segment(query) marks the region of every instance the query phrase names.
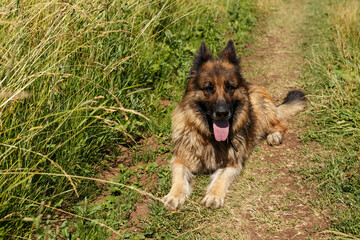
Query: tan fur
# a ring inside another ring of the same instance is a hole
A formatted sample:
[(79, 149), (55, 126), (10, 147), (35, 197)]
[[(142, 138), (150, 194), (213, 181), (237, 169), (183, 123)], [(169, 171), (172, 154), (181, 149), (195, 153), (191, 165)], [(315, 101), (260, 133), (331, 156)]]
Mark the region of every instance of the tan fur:
[(182, 161), (177, 158), (175, 158), (172, 164), (172, 174), (173, 172), (172, 187), (170, 193), (164, 198), (165, 202), (165, 207), (167, 208), (171, 208), (175, 209), (182, 205), (185, 201), (186, 198), (190, 195), (192, 190), (191, 187), (193, 176), (189, 170), (183, 163)]
[(306, 106), (306, 102), (302, 101), (297, 101), (291, 104), (285, 104), (278, 106), (277, 111), (277, 116), (282, 119), (294, 116), (295, 114), (304, 110)]
[[(286, 118), (303, 109), (305, 105), (304, 101), (298, 104), (289, 103), (276, 107), (267, 91), (259, 86), (247, 83), (238, 77), (236, 64), (232, 63), (231, 52), (226, 51), (228, 47), (223, 50), (221, 59), (214, 61), (207, 61), (198, 69), (192, 71), (185, 95), (182, 100), (173, 112), (172, 121), (173, 132), (172, 137), (174, 152), (172, 163), (172, 187), (168, 195), (164, 199), (166, 209), (178, 209), (190, 194), (193, 174), (202, 173), (212, 173), (211, 182), (202, 203), (207, 207), (213, 207), (218, 208), (223, 206), (226, 193), (232, 182), (241, 171), (254, 146), (262, 139), (266, 137), (269, 145), (276, 145), (281, 144), (283, 134), (287, 128)], [(196, 104), (200, 101), (211, 105), (220, 100), (237, 102), (232, 118), (232, 122), (227, 142), (219, 142), (215, 140), (207, 119)], [(225, 91), (227, 84), (239, 86), (233, 91)], [(210, 82), (214, 90), (210, 95), (205, 89)], [(200, 49), (198, 54), (205, 54), (206, 58), (209, 54), (206, 49)], [(196, 71), (201, 71), (198, 76)], [(233, 142), (234, 148), (229, 141)]]

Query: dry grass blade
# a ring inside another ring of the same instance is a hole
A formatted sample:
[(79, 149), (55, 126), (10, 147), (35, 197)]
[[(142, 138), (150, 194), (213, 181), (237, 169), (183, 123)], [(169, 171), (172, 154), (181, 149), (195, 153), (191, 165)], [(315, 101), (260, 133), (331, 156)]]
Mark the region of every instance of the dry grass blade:
[(145, 196), (148, 196), (155, 200), (156, 200), (163, 203), (163, 201), (162, 199), (157, 197), (152, 194), (142, 190), (135, 188), (135, 187), (123, 184), (105, 180), (96, 178), (80, 176), (51, 173), (31, 172), (14, 172), (8, 171), (4, 170), (6, 171), (0, 171), (0, 175), (19, 175), (23, 174), (35, 175), (40, 175), (53, 176), (64, 177), (69, 176), (67, 177), (82, 179), (95, 181), (103, 183), (111, 184), (131, 189)]
[(126, 33), (135, 37), (136, 37), (136, 35), (128, 31), (124, 30), (112, 30), (110, 31), (101, 32), (103, 33), (98, 37), (102, 37), (108, 34), (114, 33), (118, 33), (121, 32)]
[[(26, 99), (30, 97), (30, 95), (27, 91), (19, 93), (15, 96), (17, 97), (13, 97), (14, 100), (19, 99)], [(3, 92), (0, 92), (0, 99), (3, 99), (12, 97), (13, 94), (14, 96), (14, 93), (9, 92), (5, 91), (1, 91)]]
[(12, 212), (14, 213), (11, 213), (0, 219), (0, 223), (1, 221), (5, 221), (5, 220), (10, 218), (14, 216), (19, 216), (23, 217), (23, 215), (22, 214), (17, 212)]
[[(125, 112), (126, 112), (125, 110), (129, 111), (130, 110), (125, 109), (117, 97), (110, 91), (104, 87), (94, 82), (92, 83), (98, 87), (102, 88), (104, 90), (113, 97), (119, 106), (120, 107), (119, 110), (123, 112), (122, 113), (124, 116), (127, 121), (129, 119)], [(146, 119), (149, 121), (150, 120), (141, 114), (135, 111), (131, 110), (134, 114), (136, 112), (137, 115), (141, 115)]]
[(174, 239), (177, 239), (189, 233), (195, 232), (200, 230), (204, 228), (205, 226), (206, 225), (202, 225), (196, 228), (192, 229), (191, 229), (175, 237)]
[(128, 56), (124, 58), (119, 61), (114, 65), (112, 65), (114, 66), (110, 65), (106, 68), (105, 69), (106, 71), (108, 67), (111, 67), (111, 71), (110, 69), (109, 73), (113, 71), (123, 63), (125, 62), (137, 54), (136, 52), (135, 54), (134, 54), (130, 56)]
[[(137, 115), (147, 120), (148, 121), (150, 121), (151, 120), (142, 114), (136, 111), (131, 109), (127, 109), (122, 107), (88, 107), (86, 108), (93, 109), (103, 109), (107, 111), (120, 111), (124, 113), (127, 112), (127, 113), (131, 113), (135, 115)], [(125, 119), (128, 120), (128, 117)], [(119, 104), (121, 104), (120, 102)]]

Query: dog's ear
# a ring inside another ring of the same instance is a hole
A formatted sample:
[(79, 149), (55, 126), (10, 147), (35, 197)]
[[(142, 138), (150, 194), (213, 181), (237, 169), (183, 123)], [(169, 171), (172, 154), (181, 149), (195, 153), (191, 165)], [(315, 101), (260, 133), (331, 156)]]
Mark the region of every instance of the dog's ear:
[(240, 61), (241, 60), (237, 58), (234, 43), (232, 40), (229, 40), (226, 46), (220, 54), (220, 59), (227, 61), (230, 63), (235, 64), (233, 65), (238, 65)]
[(199, 68), (206, 62), (212, 59), (212, 56), (210, 52), (207, 48), (204, 41), (202, 41), (200, 48), (197, 53), (194, 60), (193, 67), (194, 69), (198, 69)]

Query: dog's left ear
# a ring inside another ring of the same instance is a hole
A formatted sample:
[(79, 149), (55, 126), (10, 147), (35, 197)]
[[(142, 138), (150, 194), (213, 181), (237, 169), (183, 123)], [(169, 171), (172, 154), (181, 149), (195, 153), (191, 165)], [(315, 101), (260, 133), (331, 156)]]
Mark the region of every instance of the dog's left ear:
[(232, 40), (229, 40), (226, 46), (220, 54), (220, 59), (227, 61), (230, 63), (235, 64), (233, 65), (238, 65), (240, 61), (237, 57), (235, 48), (234, 43)]

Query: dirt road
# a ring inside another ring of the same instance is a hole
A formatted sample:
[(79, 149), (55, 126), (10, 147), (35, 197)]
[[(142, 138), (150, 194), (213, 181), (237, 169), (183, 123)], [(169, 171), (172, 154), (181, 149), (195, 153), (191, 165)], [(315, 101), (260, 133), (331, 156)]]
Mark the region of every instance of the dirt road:
[[(225, 203), (225, 210), (217, 214), (216, 219), (212, 222), (214, 237), (226, 239), (328, 239), (324, 231), (329, 224), (327, 220), (327, 211), (316, 209), (311, 203), (316, 197), (310, 186), (304, 183), (301, 176), (297, 172), (301, 167), (311, 164), (312, 153), (316, 151), (313, 144), (306, 145), (299, 140), (301, 129), (306, 128), (306, 112), (297, 116), (291, 122), (282, 145), (275, 147), (267, 146), (265, 142), (258, 147), (247, 162), (244, 172), (240, 175), (232, 186)], [(271, 94), (277, 103), (280, 103), (288, 91), (294, 89), (301, 89), (300, 73), (305, 61), (300, 51), (299, 45), (304, 37), (299, 31), (299, 27), (303, 24), (307, 6), (305, 1), (298, 1), (292, 0), (279, 3), (273, 13), (258, 33), (254, 44), (249, 47), (250, 55), (242, 57), (242, 71), (245, 77), (249, 82), (263, 85)]]

